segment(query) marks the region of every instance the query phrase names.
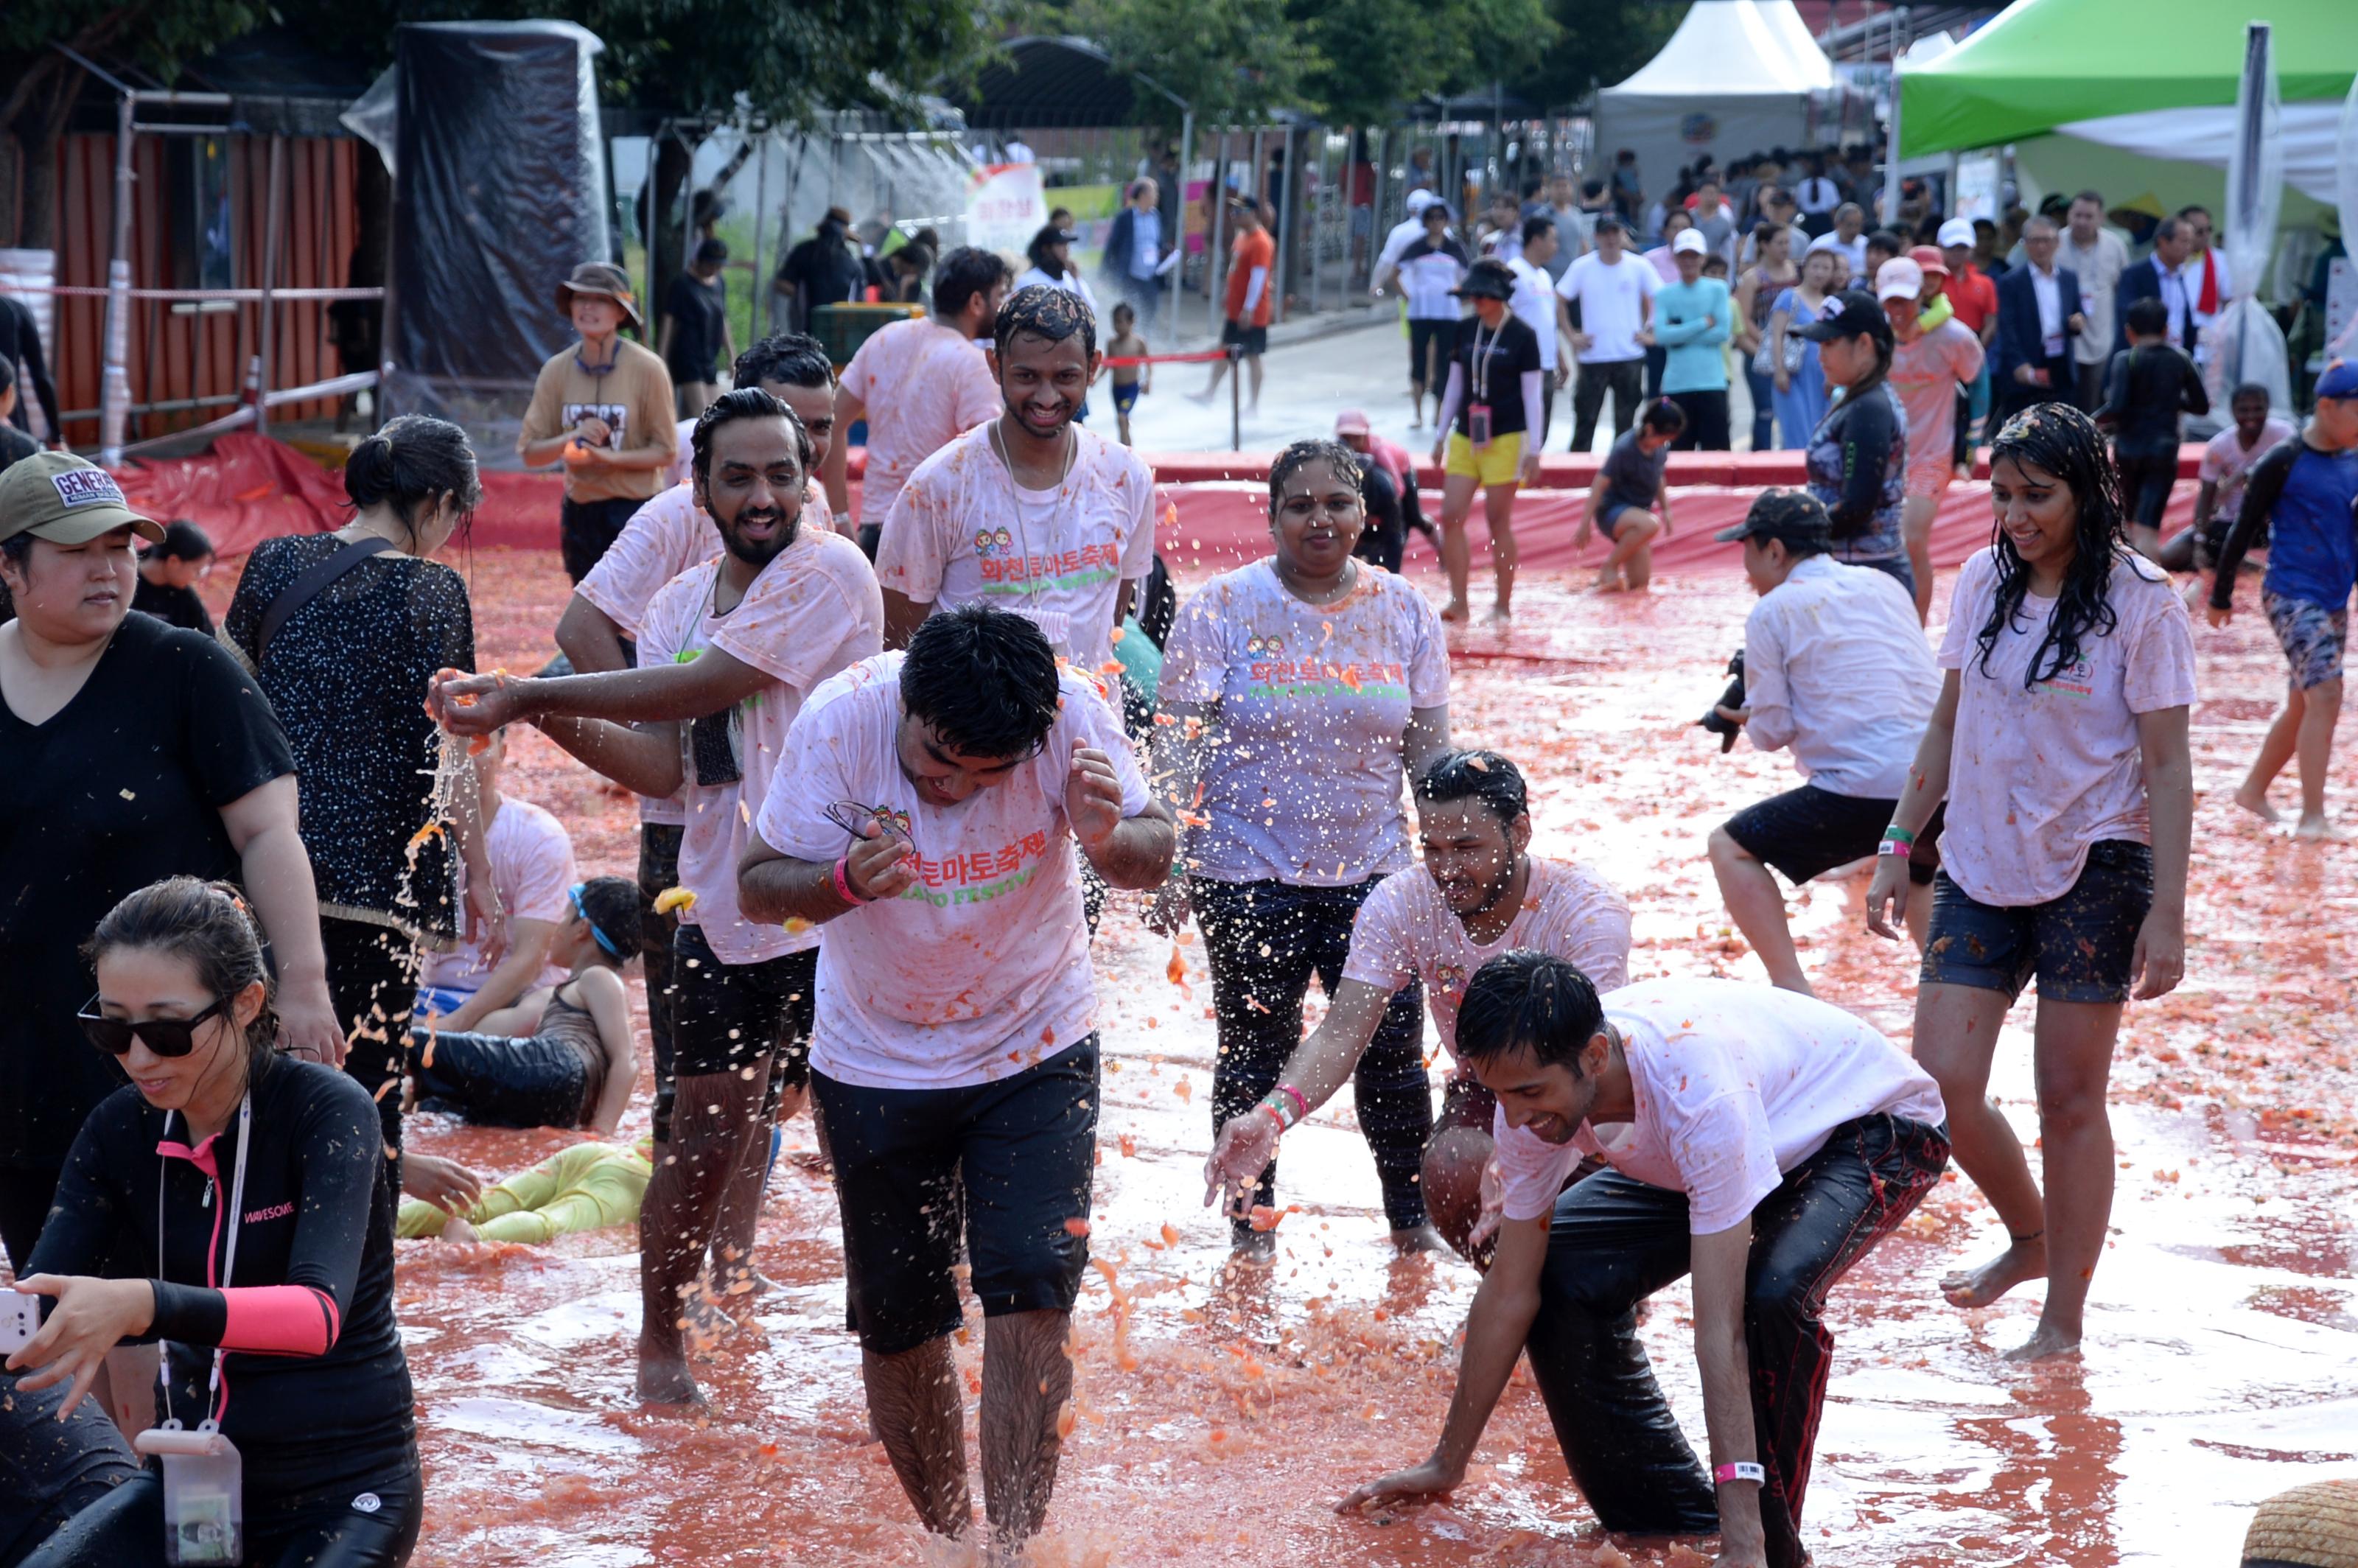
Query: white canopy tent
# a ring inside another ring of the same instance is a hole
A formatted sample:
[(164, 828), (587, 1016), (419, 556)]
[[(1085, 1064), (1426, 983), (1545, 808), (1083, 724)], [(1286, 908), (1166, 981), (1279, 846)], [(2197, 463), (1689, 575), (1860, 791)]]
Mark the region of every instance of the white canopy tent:
[(1814, 111), (1826, 105), (1837, 92), (1833, 69), (1790, 0), (1696, 0), (1671, 38), (1656, 56), (1632, 76), (1597, 94), (1597, 143), (1600, 163), (1608, 163), (1622, 147), (1635, 150), (1649, 200), (1669, 189), (1678, 168), (1707, 151), (1720, 163), (1781, 146), (1796, 151), (1818, 139)]

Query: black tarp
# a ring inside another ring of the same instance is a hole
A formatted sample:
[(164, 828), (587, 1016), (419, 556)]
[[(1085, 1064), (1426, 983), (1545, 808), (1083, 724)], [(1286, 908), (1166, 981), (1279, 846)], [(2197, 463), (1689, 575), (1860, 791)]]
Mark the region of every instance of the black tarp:
[(438, 413), (475, 430), (479, 454), (493, 461), (506, 454), (538, 368), (574, 337), (555, 302), (556, 288), (579, 262), (609, 256), (604, 163), (591, 59), (603, 47), (594, 36), (570, 23), (540, 22), (402, 24), (396, 34), (397, 168), (388, 354), (395, 374), (387, 388), (389, 411)]

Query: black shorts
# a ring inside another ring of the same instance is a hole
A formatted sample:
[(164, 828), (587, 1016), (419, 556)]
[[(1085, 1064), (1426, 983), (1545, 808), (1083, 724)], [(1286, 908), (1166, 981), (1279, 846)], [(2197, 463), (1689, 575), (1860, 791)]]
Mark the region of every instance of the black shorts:
[(587, 1102), (591, 1068), (572, 1039), (543, 1036), (512, 1037), (471, 1032), (436, 1033), (412, 1028), (406, 1066), (417, 1088), (420, 1108), (455, 1113), (473, 1124), (517, 1128), (545, 1127), (568, 1129), (586, 1125), (594, 1108)]
[[(796, 1088), (807, 1082), (809, 1042), (815, 1011), (817, 948), (746, 965), (729, 965), (718, 960), (698, 925), (681, 925), (673, 949), (673, 982), (676, 988), (674, 1064), (676, 1080), (742, 1070), (765, 1058), (770, 1059), (773, 1087)], [(668, 1117), (654, 1130), (657, 1142), (667, 1141)]]
[(560, 514), (560, 558), (569, 579), (577, 584), (589, 574), (618, 537), (632, 516), (645, 503), (636, 499), (622, 498), (590, 502), (563, 501)]
[(953, 1270), (959, 1260), (958, 1221), (963, 1215), (971, 1286), (987, 1317), (1022, 1312), (1071, 1310), (1087, 1261), (1086, 1222), (1090, 1210), (1099, 1098), (1098, 1039), (1094, 1034), (1030, 1068), (998, 1081), (957, 1088), (897, 1090), (860, 1087), (813, 1074), (814, 1092), (827, 1132), (841, 1212), (851, 1322), (865, 1350), (884, 1356), (904, 1352), (959, 1328), (963, 1315)]
[(2136, 936), (2153, 903), (2152, 850), (2134, 841), (2106, 840), (2091, 846), (2080, 878), (2064, 895), (2043, 904), (2011, 907), (1985, 905), (1968, 896), (1945, 872), (1938, 878), (1920, 983), (1957, 985), (1999, 991), (2013, 1000), (2035, 973), (2041, 1000), (2116, 1004), (2126, 1000), (2132, 983)]
[[(1759, 802), (1736, 814), (1723, 826), (1744, 851), (1799, 885), (1840, 866), (1876, 853), (1898, 804), (1892, 799), (1841, 795), (1808, 784)], [(1909, 860), (1910, 881), (1920, 885), (1931, 882), (1940, 863), (1937, 846), (1944, 820), (1944, 805), (1938, 807), (1919, 835)]]
[(1233, 319), (1224, 322), (1220, 341), (1224, 345), (1238, 346), (1246, 357), (1263, 356), (1267, 352), (1268, 332), (1266, 326), (1248, 327)]

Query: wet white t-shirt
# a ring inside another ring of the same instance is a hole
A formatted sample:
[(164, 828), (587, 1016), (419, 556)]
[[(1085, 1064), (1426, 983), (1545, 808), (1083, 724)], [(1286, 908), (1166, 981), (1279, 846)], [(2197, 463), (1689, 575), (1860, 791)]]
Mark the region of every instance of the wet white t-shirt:
[(2058, 602), (2026, 594), (2011, 625), (1998, 634), (1985, 675), (1976, 639), (1996, 601), (1997, 572), (1995, 548), (1972, 557), (1961, 570), (1937, 664), (1962, 672), (1941, 854), (1943, 869), (1964, 892), (1982, 903), (2005, 907), (2028, 906), (2058, 899), (2078, 881), (2091, 845), (2108, 839), (2151, 842), (2137, 716), (2192, 703), (2197, 692), (2189, 613), (2166, 574), (2125, 554), (2115, 558), (2107, 593), (2118, 623), (2109, 634), (2093, 626), (2082, 633), (2078, 663), (2028, 690), (2024, 681)]
[(1211, 579), (1183, 607), (1165, 647), (1160, 700), (1211, 708), (1196, 749), (1202, 825), (1187, 827), (1184, 848), (1189, 872), (1221, 881), (1275, 880), (1301, 885), (1347, 886), (1410, 865), (1404, 793), (1403, 741), (1412, 710), (1446, 706), (1450, 671), (1442, 622), (1429, 601), (1404, 579), (1361, 563), (1352, 594), (1331, 604), (1309, 605), (1287, 589), (1270, 558)]
[[(510, 917), (557, 924), (570, 914), (569, 889), (578, 880), (573, 845), (566, 827), (552, 813), (530, 802), (503, 797), (485, 836), (484, 848), (501, 903)], [(480, 989), (496, 967), (478, 945), (461, 936), (455, 948), (426, 954), (418, 984), (425, 987), (471, 994)], [(560, 984), (570, 972), (551, 964), (531, 985)], [(459, 865), (459, 891), (464, 893), (464, 863)]]
[(719, 560), (707, 562), (667, 583), (649, 605), (637, 652), (642, 667), (690, 660), (712, 647), (772, 676), (775, 683), (742, 700), (728, 715), (727, 736), (737, 781), (701, 784), (691, 723), (680, 723), (686, 824), (679, 857), (679, 884), (697, 895), (678, 919), (699, 928), (719, 960), (731, 965), (752, 964), (817, 945), (817, 926), (789, 935), (782, 925), (756, 925), (740, 914), (736, 870), (749, 838), (752, 805), (764, 798), (793, 721), (809, 695), (828, 677), (882, 649), (882, 605), (871, 569), (856, 544), (828, 531), (806, 529), (760, 573), (737, 606), (722, 616), (710, 613)]
[(885, 326), (864, 341), (841, 377), (841, 386), (865, 406), (868, 438), (858, 514), (861, 524), (885, 524), (905, 480), (930, 456), (961, 434), (1001, 413), (1004, 400), (991, 376), (982, 345), (929, 319), (914, 319)]
[(1567, 1176), (1583, 1155), (1595, 1154), (1628, 1177), (1689, 1195), (1691, 1235), (1714, 1235), (1746, 1219), (1788, 1173), (1819, 1151), (1835, 1127), (1881, 1112), (1932, 1127), (1947, 1116), (1936, 1084), (1912, 1059), (1864, 1022), (1828, 1002), (1777, 988), (1723, 979), (1666, 978), (1604, 995), (1605, 1018), (1622, 1036), (1636, 1104), (1632, 1121), (1581, 1128), (1561, 1146), (1508, 1125), (1502, 1109), (1492, 1123), (1509, 1220), (1529, 1220), (1550, 1213)]
[(1549, 953), (1577, 967), (1601, 993), (1626, 986), (1632, 926), (1628, 908), (1619, 892), (1586, 865), (1533, 858), (1523, 902), (1503, 934), (1487, 945), (1474, 942), (1425, 867), (1412, 867), (1387, 878), (1363, 903), (1357, 917), (1343, 977), (1394, 991), (1419, 979), (1442, 1043), (1455, 1061), (1457, 1010), (1469, 979), (1487, 960), (1511, 950), (1529, 948)]
[(1092, 1032), (1095, 1000), (1075, 842), (1063, 808), (1073, 752), (1085, 746), (1105, 752), (1120, 778), (1125, 816), (1144, 811), (1149, 794), (1116, 715), (1092, 679), (1068, 668), (1061, 673), (1062, 709), (1041, 752), (953, 807), (926, 805), (901, 764), (899, 752), (901, 652), (861, 661), (810, 695), (753, 824), (764, 842), (793, 858), (832, 863), (849, 849), (850, 835), (826, 814), (829, 803), (848, 802), (903, 823), (916, 850), (918, 881), (900, 897), (861, 905), (827, 924), (820, 951), (811, 1067), (838, 1081), (870, 1088), (911, 1089), (964, 1087), (1011, 1076), (1077, 1043)]
[(882, 586), (940, 611), (979, 602), (1023, 615), (1040, 626), (1058, 654), (1090, 670), (1109, 660), (1115, 633), (1113, 612), (1120, 583), (1148, 577), (1153, 557), (1153, 484), (1150, 470), (1130, 449), (1074, 426), (1074, 461), (1065, 482), (1055, 491), (1033, 492), (1017, 487), (991, 437), (996, 421), (963, 435), (923, 463), (902, 490), (879, 544), (876, 570)]

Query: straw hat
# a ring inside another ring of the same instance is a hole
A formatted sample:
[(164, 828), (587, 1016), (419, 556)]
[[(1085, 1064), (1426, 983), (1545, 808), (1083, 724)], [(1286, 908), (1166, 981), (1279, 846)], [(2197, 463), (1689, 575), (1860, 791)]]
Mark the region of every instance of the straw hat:
[(2244, 1568), (2358, 1568), (2358, 1478), (2342, 1478), (2296, 1487), (2262, 1502), (2247, 1531), (2242, 1552)]

